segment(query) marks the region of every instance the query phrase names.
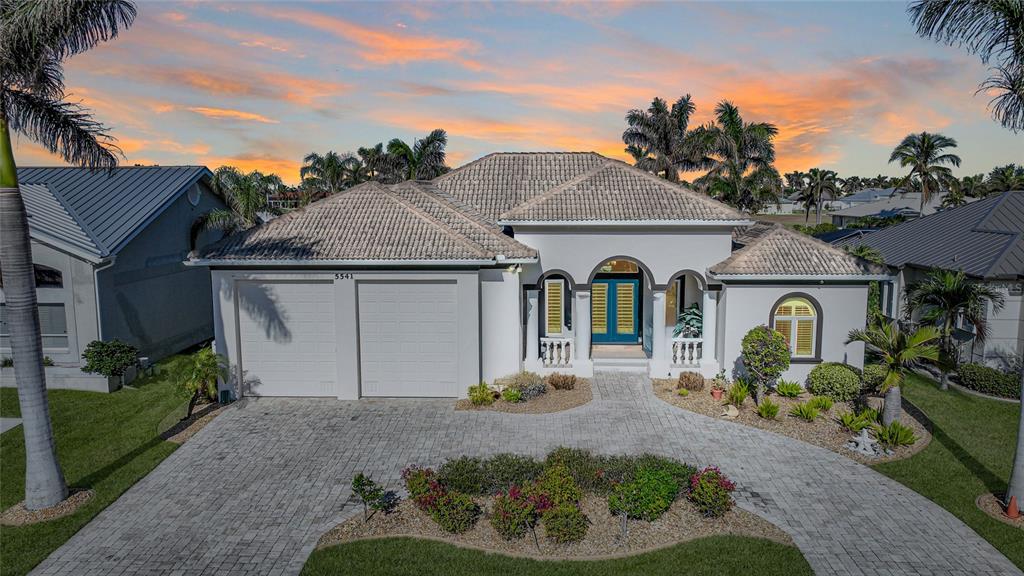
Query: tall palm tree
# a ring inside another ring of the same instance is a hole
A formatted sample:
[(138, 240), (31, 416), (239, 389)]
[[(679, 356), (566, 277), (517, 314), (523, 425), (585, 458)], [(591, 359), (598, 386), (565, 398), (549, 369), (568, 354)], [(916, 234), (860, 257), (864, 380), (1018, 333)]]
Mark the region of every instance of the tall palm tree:
[(360, 161), (349, 154), (339, 154), (333, 151), (329, 151), (322, 155), (312, 152), (305, 156), (303, 165), (300, 169), (300, 175), (302, 182), (306, 187), (317, 191), (318, 195), (325, 197), (336, 193), (348, 187), (352, 177), (352, 163)]
[[(1005, 503), (1009, 507), (1011, 499), (1015, 498), (1019, 507), (1024, 501), (1024, 408), (1020, 412), (1016, 448), (1014, 462), (1008, 486)], [(1022, 369), (1019, 375), (1021, 382), (1021, 398), (1024, 399), (1024, 369)]]
[(958, 180), (951, 181), (951, 191), (955, 189), (959, 195), (965, 199), (965, 203), (967, 197), (971, 197), (976, 198), (985, 196), (987, 193), (984, 173), (971, 176), (965, 176)]
[(865, 187), (864, 180), (858, 176), (852, 176), (838, 180), (841, 187), (841, 191), (843, 195), (848, 195), (856, 193)]
[(875, 177), (869, 178), (866, 182), (868, 186), (876, 188), (885, 188), (889, 187), (891, 183), (891, 179), (884, 175), (880, 174)]
[(907, 298), (910, 310), (919, 312), (921, 321), (935, 323), (941, 326), (942, 348), (950, 362), (942, 362), (941, 389), (948, 390), (948, 365), (957, 361), (952, 336), (954, 327), (959, 318), (973, 327), (976, 339), (980, 342), (984, 342), (988, 336), (987, 311), (990, 305), (995, 312), (1001, 310), (1004, 304), (1004, 296), (987, 284), (972, 281), (961, 271), (952, 271), (936, 269), (922, 282), (908, 287)]
[(937, 194), (952, 177), (951, 170), (944, 164), (949, 164), (959, 167), (961, 160), (959, 156), (944, 151), (948, 148), (957, 148), (957, 142), (953, 139), (940, 134), (922, 132), (918, 134), (910, 134), (894, 149), (888, 163), (899, 163), (900, 167), (910, 168), (909, 174), (901, 179), (896, 187), (897, 191), (906, 192), (918, 187), (921, 194), (921, 215), (933, 192)]
[(388, 143), (386, 161), (390, 174), (390, 179), (398, 181), (405, 180), (430, 180), (445, 173), (450, 169), (445, 165), (446, 155), (447, 135), (443, 129), (435, 129), (422, 139), (414, 139), (412, 146), (397, 138), (393, 139)]
[(862, 330), (853, 330), (849, 333), (847, 343), (856, 342), (863, 342), (868, 350), (880, 357), (882, 364), (887, 367), (886, 375), (879, 387), (885, 398), (882, 417), (883, 425), (888, 426), (899, 418), (901, 407), (901, 386), (908, 371), (924, 360), (937, 360), (939, 356), (939, 348), (933, 343), (940, 338), (939, 330), (933, 326), (922, 327), (910, 335), (901, 330), (895, 322), (876, 323)]
[(0, 118), (0, 259), (3, 263), (3, 284), (26, 452), (25, 506), (31, 510), (53, 506), (67, 497), (67, 488), (56, 453), (48, 405), (27, 214), (19, 187), (10, 135), (12, 131), (38, 143), (70, 164), (105, 169), (116, 167), (119, 152), (105, 126), (94, 119), (88, 110), (66, 99), (62, 61), (111, 39), (132, 23), (137, 12), (133, 3), (121, 0), (55, 3), (37, 0), (3, 0), (0, 12)]
[(219, 229), (229, 233), (247, 229), (257, 225), (263, 213), (274, 214), (278, 211), (269, 204), (269, 197), (283, 188), (283, 183), (276, 174), (264, 174), (258, 171), (244, 173), (232, 166), (221, 166), (215, 170), (212, 185), (213, 191), (224, 200), (229, 208), (213, 210), (199, 217), (192, 229)]
[(690, 119), (696, 108), (690, 95), (686, 94), (669, 107), (665, 101), (658, 97), (653, 100), (647, 110), (633, 109), (627, 112), (625, 119), (628, 125), (622, 136), (622, 140), (627, 146), (626, 151), (633, 156), (637, 167), (673, 182), (679, 182), (679, 169), (686, 170), (690, 168), (685, 143), (687, 136)]
[(374, 146), (368, 147), (361, 147), (357, 150), (357, 154), (361, 160), (366, 170), (368, 179), (373, 180), (379, 179), (382, 171), (386, 170), (386, 153), (382, 143), (379, 143)]
[(986, 192), (990, 194), (999, 193), (1016, 190), (1024, 190), (1024, 167), (1019, 167), (1013, 163), (1008, 165), (996, 167), (990, 172), (985, 187)]
[(699, 127), (693, 131), (688, 145), (699, 156), (695, 161), (696, 165), (708, 169), (708, 173), (694, 181), (697, 188), (738, 208), (755, 211), (769, 203), (778, 201), (778, 195), (782, 188), (782, 179), (774, 166), (775, 152), (773, 140), (779, 131), (774, 124), (745, 122), (736, 106), (727, 101), (722, 101), (715, 108), (715, 122)]
[(1024, 3), (1017, 0), (915, 0), (908, 8), (912, 23), (916, 25), (918, 34), (952, 46), (964, 47), (969, 53), (978, 55), (985, 65), (994, 60), (989, 77), (979, 85), (977, 92), (995, 93), (989, 104), (994, 119), (1004, 126), (1016, 132), (1024, 128)]
[(806, 173), (796, 170), (784, 175), (786, 192), (788, 194), (799, 192), (803, 190), (806, 186)]
[(808, 171), (808, 185), (807, 189), (814, 201), (816, 209), (816, 224), (821, 225), (821, 213), (822, 201), (826, 194), (831, 199), (836, 198), (839, 194), (839, 182), (836, 171), (813, 168)]

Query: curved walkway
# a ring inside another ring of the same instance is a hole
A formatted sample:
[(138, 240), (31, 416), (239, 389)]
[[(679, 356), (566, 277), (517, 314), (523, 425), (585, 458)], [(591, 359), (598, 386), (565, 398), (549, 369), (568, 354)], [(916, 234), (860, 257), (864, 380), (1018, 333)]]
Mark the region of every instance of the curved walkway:
[(818, 574), (1022, 574), (1007, 559), (955, 517), (923, 497), (868, 468), (832, 452), (768, 432), (683, 411), (656, 399), (645, 376), (603, 372), (594, 379), (594, 402), (560, 414), (532, 415), (452, 411), (450, 401), (250, 399), (233, 406), (178, 450), (40, 565), (37, 574), (297, 574), (322, 533), (358, 510), (348, 503), (350, 478), (361, 470), (397, 488), (400, 468), (411, 463), (436, 465), (448, 457), (513, 451), (538, 456), (563, 443), (606, 453), (657, 452), (699, 465), (716, 464), (738, 482), (737, 503), (777, 524), (789, 533)]

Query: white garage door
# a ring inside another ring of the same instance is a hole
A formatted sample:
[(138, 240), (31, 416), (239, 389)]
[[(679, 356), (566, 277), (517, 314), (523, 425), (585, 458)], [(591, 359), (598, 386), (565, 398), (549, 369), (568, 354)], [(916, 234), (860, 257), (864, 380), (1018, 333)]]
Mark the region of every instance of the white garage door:
[(265, 282), (239, 282), (238, 287), (238, 308), (241, 363), (244, 374), (246, 394), (258, 396), (336, 396), (336, 335), (334, 309), (335, 297), (333, 283)]
[(455, 283), (395, 282), (360, 282), (358, 288), (361, 395), (366, 396), (405, 397), (452, 397), (460, 395), (457, 376), (458, 356), (457, 303)]

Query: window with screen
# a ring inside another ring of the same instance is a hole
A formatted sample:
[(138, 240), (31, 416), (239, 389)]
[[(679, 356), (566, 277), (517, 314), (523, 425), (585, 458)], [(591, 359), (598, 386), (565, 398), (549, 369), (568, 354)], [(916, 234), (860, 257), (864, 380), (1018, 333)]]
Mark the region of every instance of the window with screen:
[(790, 349), (792, 358), (815, 358), (817, 350), (817, 323), (819, 319), (815, 306), (809, 301), (803, 298), (795, 297), (786, 299), (778, 305), (774, 312), (773, 328), (782, 334)]
[[(68, 336), (65, 309), (64, 304), (46, 304), (42, 303), (38, 305), (40, 326), (42, 338), (42, 345), (44, 349), (68, 349)], [(7, 308), (6, 304), (0, 304), (0, 347), (10, 348), (10, 328), (8, 320)]]

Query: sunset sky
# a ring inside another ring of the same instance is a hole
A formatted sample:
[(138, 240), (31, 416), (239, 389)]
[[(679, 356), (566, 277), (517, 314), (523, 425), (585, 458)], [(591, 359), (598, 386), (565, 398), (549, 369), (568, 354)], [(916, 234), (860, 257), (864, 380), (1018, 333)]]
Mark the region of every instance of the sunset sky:
[[(986, 69), (974, 56), (915, 36), (903, 3), (731, 3), (651, 4), (636, 2), (575, 3), (256, 3), (142, 2), (135, 25), (117, 39), (69, 61), (66, 70), (70, 99), (87, 104), (118, 138), (128, 164), (227, 164), (276, 173), (295, 184), (303, 155), (311, 151), (350, 151), (397, 137), (410, 140), (440, 126), (449, 132), (449, 165), (456, 166), (494, 151), (589, 150), (624, 159), (621, 134), (627, 109), (647, 106), (654, 95), (672, 100), (691, 92), (697, 105), (697, 122), (707, 122), (716, 102), (726, 98), (737, 104), (747, 120), (778, 124), (777, 167), (782, 171), (820, 167), (863, 176), (901, 173), (887, 162), (890, 151), (909, 131), (938, 131), (959, 140), (963, 176), (1024, 159), (1024, 139), (990, 121), (986, 96), (973, 94)], [(58, 159), (20, 138), (15, 154), (20, 165), (60, 164)]]

